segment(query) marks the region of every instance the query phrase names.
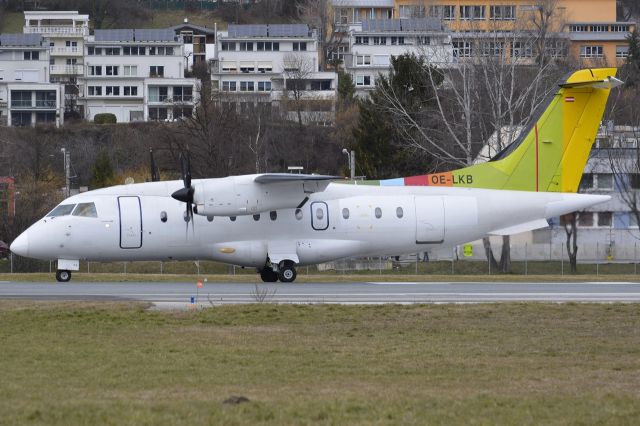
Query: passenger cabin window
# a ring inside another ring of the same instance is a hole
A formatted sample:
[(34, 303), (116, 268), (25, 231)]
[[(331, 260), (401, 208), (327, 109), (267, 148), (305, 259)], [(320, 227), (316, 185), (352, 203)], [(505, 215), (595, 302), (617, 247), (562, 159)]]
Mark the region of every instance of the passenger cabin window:
[(66, 205), (60, 205), (53, 209), (47, 216), (48, 217), (56, 217), (61, 216), (70, 215), (73, 210), (75, 206), (75, 204), (68, 204)]
[(382, 211), (380, 207), (376, 207), (375, 210), (375, 217), (378, 219), (380, 219), (382, 215)]
[(349, 219), (350, 213), (348, 208), (343, 208), (342, 211), (342, 215), (344, 219)]
[(236, 220), (236, 216), (230, 216), (230, 220), (233, 222), (237, 221)]
[(318, 208), (316, 211), (316, 216), (318, 220), (322, 220), (324, 216), (324, 213), (322, 208)]
[(79, 203), (73, 212), (73, 216), (89, 217), (96, 218), (98, 217), (96, 208), (93, 202), (89, 203)]
[(277, 219), (277, 212), (275, 211), (271, 211), (270, 214), (270, 218), (273, 222), (274, 221)]
[(295, 212), (295, 216), (297, 220), (301, 220), (303, 218), (303, 214), (301, 209), (299, 207)]
[(160, 218), (163, 223), (166, 223), (168, 219), (168, 217), (166, 211), (162, 211), (160, 214)]
[(398, 218), (402, 218), (403, 216), (403, 211), (402, 207), (397, 207), (396, 212), (396, 214)]
[(207, 221), (212, 222), (214, 220), (214, 216), (212, 215), (207, 215)]
[(260, 214), (255, 214), (257, 215), (253, 215), (254, 222), (255, 221), (259, 221), (260, 219)]

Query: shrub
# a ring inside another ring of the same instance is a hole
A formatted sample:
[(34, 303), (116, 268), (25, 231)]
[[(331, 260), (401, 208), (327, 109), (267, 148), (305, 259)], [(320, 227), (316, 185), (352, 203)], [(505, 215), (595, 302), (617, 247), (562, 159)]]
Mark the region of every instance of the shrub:
[(94, 118), (94, 123), (99, 124), (113, 124), (117, 123), (117, 119), (115, 115), (111, 113), (102, 113), (100, 114), (96, 114)]

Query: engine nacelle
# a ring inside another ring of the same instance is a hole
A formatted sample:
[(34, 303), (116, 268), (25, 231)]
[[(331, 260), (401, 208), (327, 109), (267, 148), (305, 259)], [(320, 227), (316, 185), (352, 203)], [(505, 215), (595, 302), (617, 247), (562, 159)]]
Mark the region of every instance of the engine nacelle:
[(247, 175), (213, 179), (207, 179), (194, 182), (194, 202), (197, 214), (205, 216), (231, 216), (252, 215), (274, 210), (293, 208), (299, 206), (310, 193), (323, 190), (327, 186), (325, 182), (304, 181), (278, 182), (268, 184), (255, 182), (255, 175)]

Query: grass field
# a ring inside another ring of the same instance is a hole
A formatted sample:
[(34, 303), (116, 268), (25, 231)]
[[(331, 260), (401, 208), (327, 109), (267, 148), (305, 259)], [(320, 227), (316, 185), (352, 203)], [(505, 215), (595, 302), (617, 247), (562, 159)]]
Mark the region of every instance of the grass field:
[[(256, 424), (638, 424), (640, 420), (640, 304), (511, 304), (348, 307), (331, 305), (302, 306), (254, 305), (218, 307), (202, 311), (176, 312), (152, 312), (133, 304), (73, 304), (22, 302), (0, 302), (0, 357), (2, 364), (0, 384), (0, 424)], [(237, 405), (222, 404), (231, 395), (247, 397), (251, 402)]]

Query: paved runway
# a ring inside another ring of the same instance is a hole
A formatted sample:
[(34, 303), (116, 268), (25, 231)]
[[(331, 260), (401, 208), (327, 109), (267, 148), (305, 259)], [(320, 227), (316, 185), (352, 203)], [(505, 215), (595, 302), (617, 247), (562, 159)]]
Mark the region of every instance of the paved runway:
[(182, 283), (154, 283), (148, 282), (126, 283), (92, 283), (76, 282), (66, 283), (0, 282), (0, 299), (61, 300), (132, 300), (149, 301), (160, 307), (185, 307), (191, 303), (191, 297), (197, 297), (197, 304), (202, 305), (264, 302), (287, 303), (329, 303), (352, 304), (409, 303), (464, 303), (518, 301), (569, 302), (640, 302), (640, 283), (536, 283), (518, 283), (502, 282), (498, 283), (402, 282), (308, 283), (284, 284), (208, 283), (197, 291), (196, 284)]

